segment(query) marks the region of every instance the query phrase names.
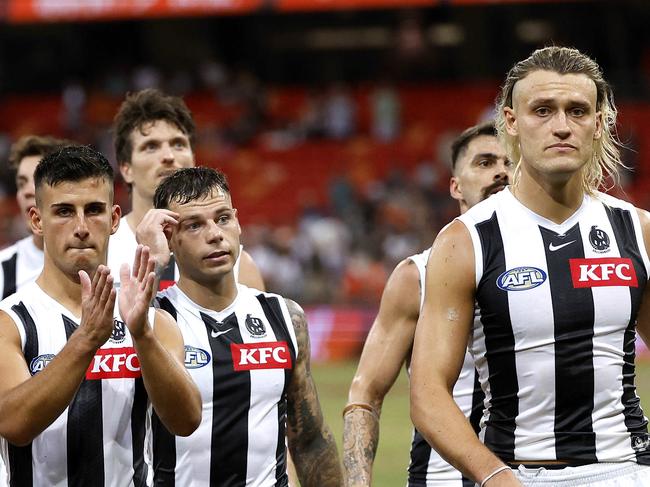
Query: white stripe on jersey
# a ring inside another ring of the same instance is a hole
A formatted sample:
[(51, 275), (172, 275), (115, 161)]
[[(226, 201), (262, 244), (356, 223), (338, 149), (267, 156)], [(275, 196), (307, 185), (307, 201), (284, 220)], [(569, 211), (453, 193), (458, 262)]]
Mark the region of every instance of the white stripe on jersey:
[[(175, 437), (175, 471), (174, 476), (176, 485), (208, 486), (217, 484), (210, 476), (212, 452), (220, 449), (219, 445), (212, 445), (214, 413), (213, 365), (214, 357), (200, 362), (194, 362), (195, 356), (187, 354), (211, 354), (212, 347), (210, 338), (232, 344), (237, 331), (242, 339), (236, 343), (250, 344), (274, 342), (278, 340), (257, 297), (277, 298), (290, 340), (288, 344), (297, 355), (297, 341), (283, 297), (254, 290), (239, 284), (237, 297), (227, 308), (218, 312), (198, 306), (175, 285), (157, 294), (162, 303), (165, 298), (172, 304), (186, 346), (186, 367), (200, 390), (203, 406), (202, 420), (198, 429), (188, 438)], [(285, 369), (273, 369), (247, 370), (250, 377), (250, 406), (247, 412), (246, 486), (276, 486), (276, 456), (279, 438), (278, 408), (284, 399), (282, 395), (285, 388)], [(247, 329), (246, 320), (251, 317), (258, 318), (263, 323), (265, 330), (264, 336), (255, 336)], [(211, 338), (201, 313), (220, 323), (233, 323), (217, 333), (210, 329)], [(232, 363), (229, 374), (234, 376), (242, 373), (233, 370)], [(237, 324), (235, 331), (234, 322), (228, 320), (234, 313)], [(233, 412), (242, 405), (233, 403)]]
[[(474, 207), (458, 218), (469, 230), (477, 259), (482, 265), (477, 271), (477, 281), (489, 296), (507, 296), (507, 308), (512, 329), (517, 386), (516, 393), (518, 412), (515, 419), (513, 458), (524, 460), (552, 460), (557, 458), (557, 448), (581, 448), (559, 444), (556, 437), (557, 418), (570, 416), (566, 411), (558, 410), (557, 402), (572, 396), (566, 382), (559, 386), (555, 380), (566, 381), (567, 371), (557, 369), (557, 347), (566, 346), (554, 338), (558, 326), (566, 328), (566, 322), (558, 325), (554, 312), (564, 312), (553, 299), (554, 281), (559, 287), (560, 277), (568, 274), (571, 259), (575, 265), (604, 258), (621, 259), (625, 248), (626, 255), (633, 255), (637, 246), (642, 265), (636, 269), (641, 290), (646, 283), (642, 280), (650, 269), (636, 209), (628, 203), (600, 193), (597, 197), (585, 196), (581, 207), (564, 223), (556, 224), (534, 213), (524, 206), (507, 189)], [(644, 448), (631, 449), (632, 439), (623, 405), (624, 389), (625, 341), (632, 311), (632, 288), (621, 284), (605, 286), (597, 285), (588, 287), (590, 303), (586, 311), (593, 313), (593, 338), (581, 341), (591, 347), (591, 363), (584, 366), (593, 368), (593, 409), (590, 416), (595, 446), (595, 461), (604, 462), (636, 461)], [(500, 290), (497, 285), (496, 260), (483, 262), (485, 251), (487, 256), (504, 255), (506, 272), (523, 268), (537, 268), (547, 275), (542, 283), (525, 289)], [(475, 358), (483, 388), (487, 393), (488, 410), (492, 409), (492, 393), (488, 377), (500, 372), (489, 370), (484, 323), (476, 322), (470, 347)], [(594, 227), (602, 231), (610, 238), (606, 249), (599, 248), (590, 241)], [(490, 237), (479, 235), (480, 228), (492, 221), (500, 236), (493, 232)], [(635, 434), (645, 439), (644, 426), (635, 426)], [(573, 310), (577, 320), (583, 312), (582, 308)], [(573, 431), (564, 431), (565, 440), (572, 438)], [(490, 422), (490, 412), (486, 411), (484, 422)], [(588, 428), (575, 434), (590, 435)], [(485, 441), (486, 428), (482, 427), (481, 438)], [(571, 292), (580, 287), (571, 283)], [(567, 253), (567, 257), (558, 257), (561, 251)], [(508, 352), (499, 352), (500, 359)]]
[[(450, 465), (414, 431), (411, 454), (412, 463), (409, 469), (411, 477), (418, 474), (424, 476), (424, 472), (414, 473), (415, 468), (413, 456), (418, 445), (413, 442), (422, 443), (421, 448), (426, 448), (429, 457), (426, 474), (426, 487), (440, 486), (441, 484), (457, 486), (462, 486), (462, 474)], [(466, 351), (461, 371), (453, 390), (453, 398), (465, 416), (469, 418), (472, 411), (474, 396), (475, 370), (473, 360), (470, 353)], [(416, 266), (419, 273), (420, 295), (420, 313), (424, 303), (424, 292), (426, 284), (426, 267), (431, 251), (431, 247), (421, 253), (408, 257)]]
[[(134, 372), (139, 375), (139, 363), (133, 361), (133, 342), (125, 324), (122, 333), (117, 332), (99, 349), (86, 374), (95, 372), (95, 379), (84, 380), (80, 390), (88, 383), (101, 384), (101, 418), (93, 417), (95, 423), (102, 422), (101, 431), (88, 427), (79, 432), (80, 437), (95, 435), (103, 445), (103, 459), (104, 485), (108, 487), (134, 485), (134, 458), (132, 436), (132, 416), (136, 386), (136, 378), (102, 378), (108, 373)], [(64, 318), (69, 321), (72, 333), (78, 326), (79, 318), (45, 293), (35, 282), (0, 303), (0, 308), (12, 318), (19, 332), (24, 354), (27, 341), (37, 337), (37, 342), (30, 344), (36, 346), (34, 360), (25, 359), (32, 374), (38, 373), (65, 346), (67, 339)], [(44, 431), (31, 442), (32, 485), (68, 486), (68, 425), (70, 408), (79, 397), (79, 390), (71, 405)], [(34, 324), (36, 335), (27, 332), (17, 309), (22, 305)], [(144, 422), (147, 404), (145, 395), (142, 405), (142, 417)], [(155, 309), (151, 307), (149, 319), (153, 322)], [(81, 410), (79, 420), (81, 424), (85, 419)], [(115, 315), (119, 320), (119, 313), (116, 302)], [(85, 459), (81, 458), (73, 463), (83, 463)], [(30, 485), (28, 479), (20, 479), (25, 481), (25, 485)], [(112, 349), (123, 349), (111, 354)]]

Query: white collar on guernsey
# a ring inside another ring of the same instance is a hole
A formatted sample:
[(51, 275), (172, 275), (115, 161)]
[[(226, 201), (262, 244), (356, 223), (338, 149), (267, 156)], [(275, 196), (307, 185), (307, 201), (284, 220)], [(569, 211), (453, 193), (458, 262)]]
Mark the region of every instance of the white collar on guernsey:
[(560, 224), (554, 222), (534, 212), (518, 200), (512, 193), (508, 185), (500, 194), (503, 194), (504, 202), (505, 206), (513, 206), (526, 214), (531, 218), (539, 225), (548, 229), (552, 230), (556, 233), (563, 234), (575, 225), (588, 206), (591, 201), (591, 197), (586, 194), (583, 196), (583, 200), (580, 206), (570, 217)]
[(195, 302), (180, 289), (177, 283), (168, 290), (177, 294), (178, 298), (185, 301), (190, 305), (190, 309), (205, 313), (219, 321), (224, 318), (232, 314), (238, 303), (240, 301), (241, 293), (240, 285), (236, 283), (237, 293), (234, 299), (227, 307), (220, 311), (215, 310), (203, 307)]

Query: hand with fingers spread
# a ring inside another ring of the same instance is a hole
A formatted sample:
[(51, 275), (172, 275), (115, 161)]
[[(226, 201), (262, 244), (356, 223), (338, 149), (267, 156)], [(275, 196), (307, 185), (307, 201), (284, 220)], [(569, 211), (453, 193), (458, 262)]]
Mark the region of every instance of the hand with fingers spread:
[(166, 209), (151, 209), (145, 215), (136, 230), (136, 239), (138, 243), (149, 247), (150, 254), (159, 268), (164, 268), (168, 265), (170, 258), (170, 252), (167, 232), (178, 224), (178, 214)]
[(155, 291), (155, 276), (154, 272), (155, 262), (151, 257), (147, 246), (138, 245), (135, 256), (132, 273), (127, 264), (123, 264), (120, 270), (120, 279), (119, 308), (121, 316), (125, 321), (131, 335), (136, 339), (141, 337), (151, 329), (151, 325), (148, 321), (147, 316), (148, 310)]
[(110, 274), (110, 269), (103, 265), (99, 265), (92, 278), (83, 270), (79, 271), (81, 290), (82, 311), (79, 332), (85, 335), (93, 348), (100, 348), (111, 335), (114, 324), (114, 308), (116, 296), (116, 292), (113, 286), (113, 278)]

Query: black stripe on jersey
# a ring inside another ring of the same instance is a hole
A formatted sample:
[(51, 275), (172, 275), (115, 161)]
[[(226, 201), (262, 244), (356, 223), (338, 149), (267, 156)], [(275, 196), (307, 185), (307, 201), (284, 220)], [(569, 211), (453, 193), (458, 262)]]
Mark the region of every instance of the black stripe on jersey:
[[(90, 486), (104, 486), (103, 416), (102, 399), (102, 380), (88, 380), (84, 378), (68, 408), (67, 433), (67, 461), (68, 485), (81, 487)], [(77, 324), (62, 314), (67, 340), (77, 328)]]
[(411, 447), (410, 458), (410, 463), (408, 469), (408, 487), (417, 487), (426, 485), (426, 479), (428, 471), (428, 464), (430, 460), (431, 448), (422, 435), (415, 428)]
[[(592, 421), (594, 406), (594, 384), (593, 345), (595, 310), (591, 288), (574, 288), (568, 258), (585, 258), (580, 226), (576, 224), (562, 236), (546, 228), (539, 227), (544, 244), (554, 322), (555, 388), (555, 413), (554, 426), (556, 458), (560, 460), (567, 460), (589, 463), (597, 461), (595, 439)], [(551, 244), (566, 245), (551, 252)], [(575, 242), (570, 245), (566, 242)]]
[(2, 262), (2, 270), (4, 278), (4, 286), (2, 294), (2, 299), (3, 299), (16, 292), (17, 261), (17, 251), (7, 260)]
[(210, 464), (210, 485), (218, 485), (222, 487), (242, 487), (246, 485), (248, 441), (248, 412), (250, 408), (251, 383), (249, 371), (234, 372), (230, 343), (243, 343), (236, 315), (231, 313), (220, 325), (219, 329), (233, 328), (230, 332), (213, 337), (212, 333), (216, 330), (216, 321), (208, 315), (200, 313), (206, 327), (213, 359), (213, 418), (211, 444), (213, 445)]
[[(8, 444), (9, 467), (10, 473), (10, 487), (31, 487), (33, 483), (32, 456), (32, 443), (21, 447)], [(20, 319), (24, 328), (26, 336), (24, 350), (24, 355), (26, 363), (29, 367), (33, 359), (37, 357), (39, 348), (37, 328), (32, 318), (24, 304), (22, 302), (12, 306), (12, 311), (14, 311)]]
[[(630, 287), (631, 307), (630, 319), (624, 335), (624, 361), (622, 375), (623, 394), (621, 400), (624, 407), (624, 417), (626, 427), (631, 434), (631, 445), (633, 449), (637, 441), (644, 443), (648, 433), (647, 422), (640, 405), (640, 400), (636, 393), (635, 382), (635, 348), (636, 334), (635, 329), (637, 316), (648, 277), (638, 244), (632, 216), (628, 210), (605, 206), (608, 218), (613, 229), (615, 238), (622, 258), (630, 258), (633, 262), (639, 287)], [(650, 465), (650, 451), (646, 448), (635, 449), (638, 464)]]
[[(288, 485), (285, 438), (286, 434), (287, 406), (287, 390), (292, 377), (293, 368), (289, 369), (285, 369), (285, 378), (284, 387), (278, 407), (278, 437), (276, 453), (276, 484), (278, 487)], [(281, 307), (277, 297), (268, 298), (259, 293), (256, 297), (260, 304), (267, 319), (271, 326), (277, 341), (285, 341), (288, 346), (291, 358), (292, 367), (295, 367), (296, 359), (296, 353), (287, 327), (293, 326), (293, 323), (285, 323)]]
[[(153, 409), (151, 424), (153, 436), (153, 455), (154, 485), (163, 485), (166, 487), (173, 487), (175, 483), (176, 449), (175, 436), (168, 431), (159, 418)], [(166, 296), (162, 298), (156, 298), (155, 303), (156, 306), (166, 311), (176, 320), (177, 318), (177, 311), (171, 302)]]
[(474, 369), (474, 380), (472, 400), (472, 407), (469, 419), (471, 425), (477, 435), (480, 431), (480, 421), (483, 415), (485, 395), (481, 387), (479, 379), (479, 375), (476, 369)]
[(146, 418), (148, 403), (148, 398), (142, 377), (134, 379), (134, 398), (131, 415), (131, 422), (132, 444), (134, 478), (133, 479), (135, 487), (145, 487), (147, 478), (148, 470), (147, 465), (144, 459), (145, 435)]
[(481, 315), (481, 321), (485, 336), (486, 358), (490, 374), (488, 380), (492, 398), (486, 423), (484, 442), (495, 454), (505, 461), (514, 461), (515, 434), (515, 421), (519, 411), (517, 370), (515, 358), (515, 343), (508, 303), (508, 293), (498, 288), (496, 284), (497, 279), (506, 269), (503, 243), (496, 212), (491, 218), (475, 225), (480, 238), (483, 258), (483, 275), (477, 287), (476, 296)]

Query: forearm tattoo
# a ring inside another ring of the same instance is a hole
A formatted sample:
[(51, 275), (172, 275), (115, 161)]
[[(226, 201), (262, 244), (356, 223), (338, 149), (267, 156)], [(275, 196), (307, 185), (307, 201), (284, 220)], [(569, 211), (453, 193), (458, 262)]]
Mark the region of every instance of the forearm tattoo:
[(372, 468), (377, 449), (379, 437), (379, 422), (376, 415), (365, 409), (355, 408), (347, 412), (344, 417), (343, 444), (343, 462), (345, 483), (345, 487), (352, 487), (371, 486)]

